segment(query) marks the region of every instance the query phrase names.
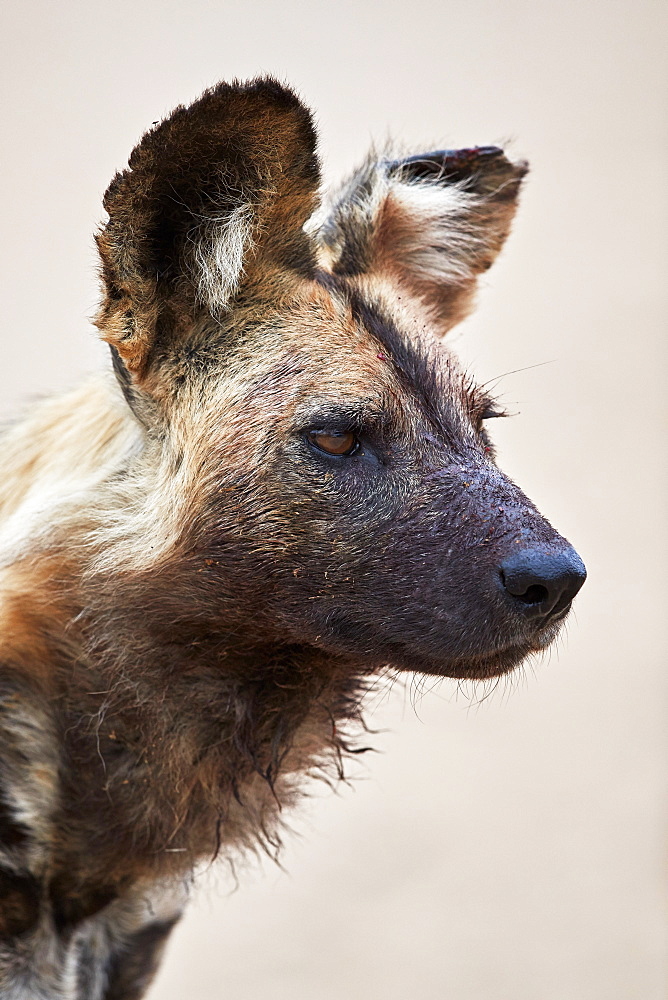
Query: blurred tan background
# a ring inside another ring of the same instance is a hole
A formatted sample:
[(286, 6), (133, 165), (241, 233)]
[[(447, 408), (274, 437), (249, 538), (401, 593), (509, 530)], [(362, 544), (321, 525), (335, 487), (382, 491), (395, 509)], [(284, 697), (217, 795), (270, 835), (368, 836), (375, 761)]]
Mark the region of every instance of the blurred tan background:
[(416, 149), (512, 141), (513, 152), (531, 159), (532, 171), (512, 238), (482, 290), (478, 312), (454, 335), (459, 351), (482, 380), (500, 376), (499, 391), (517, 417), (495, 428), (501, 463), (581, 552), (591, 573), (565, 635), (543, 662), (495, 688), (461, 690), (447, 679), (412, 705), (411, 690), (379, 691), (372, 710), (379, 754), (366, 757), (353, 788), (319, 796), (297, 817), (279, 869), (268, 863), (238, 867), (239, 890), (225, 873), (203, 876), (188, 916), (175, 935), (151, 1000), (645, 1000), (666, 997), (665, 914), (662, 861), (666, 703), (666, 536), (662, 514), (667, 235), (666, 5), (654, 0), (446, 0), (303, 2), (129, 0), (5, 0), (2, 11), (2, 348), (0, 415), (8, 415), (33, 396), (66, 386), (91, 367), (108, 362), (88, 322), (97, 292), (91, 232), (101, 217), (101, 193), (145, 127), (219, 78), (271, 72), (292, 82), (318, 114), (326, 174), (336, 178), (364, 154), (370, 140), (395, 135)]

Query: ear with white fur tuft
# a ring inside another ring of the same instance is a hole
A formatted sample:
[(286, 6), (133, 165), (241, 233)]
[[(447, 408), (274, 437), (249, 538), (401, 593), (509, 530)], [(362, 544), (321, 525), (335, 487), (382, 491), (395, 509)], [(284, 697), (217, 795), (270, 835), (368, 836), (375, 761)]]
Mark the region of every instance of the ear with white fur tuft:
[(470, 311), (478, 276), (492, 265), (509, 232), (516, 207), (520, 185), (528, 168), (525, 162), (511, 163), (498, 147), (477, 147), (459, 150), (439, 150), (398, 159), (371, 157), (334, 196), (330, 213), (318, 234), (329, 266), (335, 273), (360, 281), (368, 291), (393, 286), (442, 335)]
[(269, 77), (244, 84), (218, 84), (188, 107), (181, 106), (145, 136), (131, 154), (128, 169), (116, 175), (103, 200), (110, 219), (97, 236), (106, 296), (96, 323), (133, 379), (139, 380), (170, 345), (183, 340), (204, 316), (222, 317), (243, 285), (246, 290), (269, 280), (290, 281), (290, 275), (310, 275), (315, 265), (315, 248), (302, 226), (316, 206), (319, 177), (315, 135), (309, 112), (291, 90)]

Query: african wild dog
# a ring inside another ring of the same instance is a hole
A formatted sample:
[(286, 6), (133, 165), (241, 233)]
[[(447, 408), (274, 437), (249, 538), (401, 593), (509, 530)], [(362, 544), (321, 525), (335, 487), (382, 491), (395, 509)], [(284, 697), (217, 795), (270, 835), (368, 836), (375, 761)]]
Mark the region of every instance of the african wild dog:
[(245, 84), (220, 84), (146, 134), (104, 196), (109, 219), (98, 235), (105, 297), (96, 323), (110, 346), (115, 373), (41, 405), (3, 438), (0, 675), (0, 995), (7, 998), (126, 1000), (143, 995), (169, 931), (181, 912), (188, 875), (199, 860), (274, 841), (280, 808), (294, 800), (299, 777), (344, 755), (368, 677), (382, 668), (483, 679), (509, 670), (554, 638), (586, 573), (576, 553), (496, 466), (483, 421), (499, 414), (493, 400), (464, 375), (439, 339), (469, 310), (477, 277), (491, 265), (508, 232), (525, 168), (493, 146), (404, 157), (372, 156), (323, 209), (318, 206), (319, 173), (310, 114), (290, 90), (268, 78)]

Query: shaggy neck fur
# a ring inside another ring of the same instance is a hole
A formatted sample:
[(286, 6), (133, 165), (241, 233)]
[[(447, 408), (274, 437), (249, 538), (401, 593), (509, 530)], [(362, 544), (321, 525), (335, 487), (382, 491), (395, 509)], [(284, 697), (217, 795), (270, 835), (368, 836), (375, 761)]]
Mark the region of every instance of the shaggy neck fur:
[[(281, 809), (297, 798), (296, 776), (323, 768), (341, 774), (343, 756), (349, 749), (345, 724), (358, 722), (363, 682), (348, 662), (305, 648), (247, 639), (248, 627), (223, 606), (207, 606), (196, 586), (221, 568), (197, 557), (185, 574), (191, 585), (183, 587), (169, 558), (152, 567), (126, 572), (106, 566), (115, 535), (110, 499), (142, 459), (138, 427), (115, 386), (93, 379), (85, 389), (45, 404), (6, 437), (5, 446), (33, 470), (34, 490), (21, 491), (21, 473), (3, 484), (0, 505), (7, 517), (5, 550), (12, 563), (0, 576), (3, 620), (15, 622), (0, 656), (7, 665), (32, 676), (31, 697), (45, 706), (61, 739), (63, 785), (57, 826), (70, 834), (58, 861), (59, 894), (76, 898), (84, 892), (83, 882), (115, 886), (135, 879), (188, 871), (198, 859), (214, 856), (222, 847), (275, 849), (278, 845)], [(89, 419), (74, 429), (72, 414), (85, 403)], [(80, 461), (76, 491), (63, 471)], [(99, 518), (106, 511), (109, 544)], [(89, 568), (82, 576), (84, 549)], [(141, 486), (134, 476), (135, 502)]]

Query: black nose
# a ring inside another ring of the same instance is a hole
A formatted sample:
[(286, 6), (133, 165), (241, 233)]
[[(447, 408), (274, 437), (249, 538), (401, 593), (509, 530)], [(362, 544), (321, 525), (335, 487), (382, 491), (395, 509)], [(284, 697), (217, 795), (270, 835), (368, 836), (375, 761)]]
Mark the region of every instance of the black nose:
[(586, 579), (586, 569), (577, 552), (571, 547), (555, 550), (548, 548), (527, 548), (514, 553), (500, 565), (500, 575), (505, 591), (512, 597), (515, 608), (528, 618), (552, 618), (566, 610)]

